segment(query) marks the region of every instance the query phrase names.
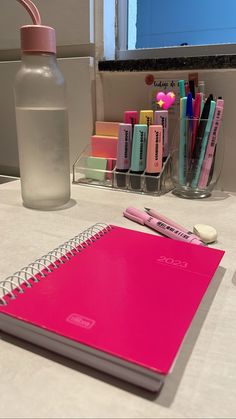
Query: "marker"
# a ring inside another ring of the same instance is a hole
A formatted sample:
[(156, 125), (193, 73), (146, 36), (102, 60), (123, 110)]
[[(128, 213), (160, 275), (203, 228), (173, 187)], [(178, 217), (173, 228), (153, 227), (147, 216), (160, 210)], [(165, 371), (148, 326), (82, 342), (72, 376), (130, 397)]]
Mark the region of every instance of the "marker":
[(186, 171), (187, 173), (190, 164), (192, 152), (192, 142), (193, 122), (193, 102), (192, 93), (190, 92), (187, 97), (186, 110), (186, 118), (187, 116), (186, 123), (187, 123), (186, 130), (186, 161), (185, 163), (186, 167)]
[(195, 99), (195, 84), (194, 80), (189, 80), (189, 88), (192, 95), (192, 98)]
[(204, 96), (205, 95), (201, 92), (200, 91), (201, 99), (201, 103), (200, 112), (200, 116), (201, 116), (205, 105)]
[(167, 158), (169, 153), (168, 133), (168, 132), (168, 110), (159, 110), (154, 112), (154, 125), (162, 125), (163, 129), (163, 158), (164, 162)]
[(188, 175), (188, 182), (190, 182), (190, 184), (195, 176), (195, 174), (199, 158), (201, 151), (202, 143), (206, 126), (208, 121), (209, 111), (210, 113), (211, 102), (213, 98), (213, 95), (210, 95), (206, 101), (201, 116), (200, 122), (198, 126), (196, 138), (194, 147), (190, 164), (190, 169)]
[(156, 211), (156, 210), (148, 208), (145, 207), (145, 210), (148, 214), (157, 219), (164, 222), (165, 223), (170, 225), (176, 229), (177, 229), (186, 233), (199, 240), (199, 237), (195, 235), (195, 234), (188, 230), (184, 227), (176, 223), (175, 221), (171, 220), (165, 216), (164, 216)]
[(139, 124), (146, 124), (148, 127), (153, 124), (153, 111), (151, 110), (141, 110), (140, 113)]
[(158, 232), (170, 238), (198, 245), (204, 245), (204, 243), (198, 239), (187, 233), (178, 228), (173, 227), (169, 224), (161, 220), (151, 217), (148, 213), (144, 212), (132, 207), (128, 207), (123, 213), (124, 216), (129, 219), (142, 225), (145, 225)]
[(198, 89), (199, 93), (202, 93), (203, 94), (203, 98), (204, 100), (205, 92), (205, 81), (199, 81), (198, 84)]
[(131, 188), (134, 189), (141, 189), (141, 177), (140, 175), (144, 172), (146, 165), (147, 138), (148, 129), (146, 124), (138, 124), (134, 126), (134, 131), (132, 145), (132, 152), (131, 159), (130, 174), (131, 174), (130, 178)]
[(213, 117), (215, 108), (215, 101), (212, 100), (214, 96), (210, 95), (207, 100), (204, 106), (199, 125), (198, 129), (190, 166), (189, 177), (191, 180), (191, 187), (197, 187), (198, 182), (200, 174), (201, 167), (205, 152), (207, 141), (211, 127)]
[(193, 123), (192, 142), (192, 154), (193, 152), (193, 151), (195, 144), (196, 137), (198, 125), (198, 121), (200, 117), (201, 103), (202, 98), (200, 93), (197, 93), (196, 96), (194, 103), (193, 110)]
[(120, 123), (118, 133), (117, 151), (116, 172), (116, 182), (118, 187), (126, 187), (126, 177), (125, 173), (129, 170), (130, 166), (131, 156), (131, 152), (132, 130), (132, 125), (128, 124)]
[(130, 124), (133, 125), (138, 124), (138, 112), (136, 111), (125, 111), (124, 114), (124, 123)]
[(213, 163), (216, 145), (218, 141), (218, 138), (221, 125), (224, 107), (224, 100), (220, 99), (219, 98), (216, 102), (216, 107), (213, 121), (211, 130), (208, 141), (205, 157), (203, 162), (201, 174), (200, 179), (198, 185), (199, 188), (205, 188), (207, 185), (209, 180), (211, 169)]
[(187, 81), (185, 84), (185, 94), (186, 98), (187, 96), (190, 91), (189, 83)]
[(179, 80), (178, 83), (180, 94), (180, 98), (184, 97), (185, 95), (185, 84), (184, 80)]
[(148, 175), (145, 179), (146, 187), (147, 191), (153, 191), (157, 190), (158, 182), (157, 175), (161, 172), (162, 168), (162, 164), (163, 142), (163, 129), (161, 125), (153, 125), (149, 127), (148, 137), (147, 152), (147, 161), (145, 175)]
[(179, 151), (179, 160), (178, 167), (179, 177), (179, 181), (180, 185), (185, 185), (186, 181), (186, 120), (185, 115), (186, 117), (187, 101), (187, 97), (184, 97), (180, 99), (180, 130)]
[(132, 137), (133, 135), (134, 125), (137, 124), (138, 124), (138, 112), (136, 111), (125, 111), (123, 117), (124, 123), (131, 124), (132, 126)]

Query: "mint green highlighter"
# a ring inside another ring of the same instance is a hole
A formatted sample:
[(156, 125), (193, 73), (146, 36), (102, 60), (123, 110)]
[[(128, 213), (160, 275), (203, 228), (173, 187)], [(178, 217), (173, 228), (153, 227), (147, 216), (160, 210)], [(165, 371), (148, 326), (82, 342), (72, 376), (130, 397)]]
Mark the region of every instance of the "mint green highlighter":
[(195, 188), (198, 186), (199, 178), (200, 178), (201, 170), (203, 162), (205, 155), (208, 139), (210, 132), (214, 115), (215, 112), (216, 102), (212, 100), (210, 105), (210, 109), (208, 118), (203, 138), (202, 143), (201, 149), (198, 162), (197, 163), (196, 173), (195, 174), (191, 184), (192, 187)]
[(148, 129), (147, 125), (143, 124), (138, 124), (134, 126), (134, 130), (132, 144), (132, 152), (131, 159), (130, 174), (131, 172), (130, 180), (132, 189), (140, 189), (140, 181), (141, 183), (140, 175), (145, 171), (146, 165), (147, 143), (147, 139)]

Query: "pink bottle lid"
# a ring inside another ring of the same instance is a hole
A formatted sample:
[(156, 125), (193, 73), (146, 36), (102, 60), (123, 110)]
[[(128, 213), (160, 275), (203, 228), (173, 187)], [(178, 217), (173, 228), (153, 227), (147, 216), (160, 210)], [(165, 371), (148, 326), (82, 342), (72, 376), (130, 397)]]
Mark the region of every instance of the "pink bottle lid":
[(35, 25), (27, 25), (21, 27), (21, 48), (23, 52), (31, 52), (52, 53), (56, 54), (56, 41), (55, 30), (49, 26)]
[(56, 39), (55, 32), (54, 28), (47, 26), (41, 25), (41, 17), (39, 12), (37, 8), (31, 0), (17, 0), (27, 11), (31, 17), (34, 25), (26, 25), (21, 27), (21, 48), (23, 52), (31, 52), (52, 53), (56, 54)]

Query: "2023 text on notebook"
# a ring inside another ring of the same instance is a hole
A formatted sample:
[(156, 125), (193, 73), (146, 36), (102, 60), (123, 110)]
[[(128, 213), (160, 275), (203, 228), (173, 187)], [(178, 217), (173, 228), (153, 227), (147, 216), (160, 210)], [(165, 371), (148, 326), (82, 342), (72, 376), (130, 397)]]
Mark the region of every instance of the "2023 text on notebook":
[[(47, 255), (0, 283), (2, 293), (0, 309), (0, 329), (6, 332), (56, 352), (152, 391), (159, 390), (162, 382), (171, 369), (182, 342), (206, 290), (223, 256), (223, 251), (176, 241), (115, 226), (95, 225), (67, 242)], [(39, 262), (48, 266), (40, 272)]]

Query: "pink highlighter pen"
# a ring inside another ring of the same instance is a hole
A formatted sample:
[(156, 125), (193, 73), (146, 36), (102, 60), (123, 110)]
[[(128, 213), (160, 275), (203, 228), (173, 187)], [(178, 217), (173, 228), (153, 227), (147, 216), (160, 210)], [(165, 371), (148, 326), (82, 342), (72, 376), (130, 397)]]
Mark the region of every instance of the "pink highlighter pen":
[(142, 225), (145, 225), (158, 232), (170, 238), (181, 241), (186, 242), (193, 244), (205, 246), (205, 244), (200, 240), (192, 233), (187, 233), (180, 228), (176, 228), (169, 224), (163, 221), (153, 217), (142, 211), (132, 207), (128, 207), (123, 213), (124, 216), (129, 219)]
[(132, 126), (132, 135), (133, 137), (134, 125), (139, 123), (139, 120), (138, 111), (134, 111), (130, 110), (132, 111), (125, 111), (123, 117), (123, 122), (127, 124), (131, 124)]
[(187, 234), (188, 235), (190, 235), (196, 239), (199, 240), (199, 237), (184, 227), (178, 224), (174, 221), (159, 213), (156, 210), (148, 208), (145, 207), (145, 211), (151, 216), (158, 219), (159, 220), (164, 222), (165, 223), (170, 225), (176, 229)]

